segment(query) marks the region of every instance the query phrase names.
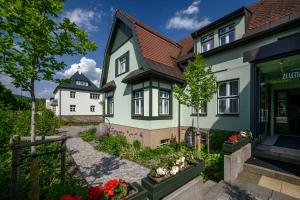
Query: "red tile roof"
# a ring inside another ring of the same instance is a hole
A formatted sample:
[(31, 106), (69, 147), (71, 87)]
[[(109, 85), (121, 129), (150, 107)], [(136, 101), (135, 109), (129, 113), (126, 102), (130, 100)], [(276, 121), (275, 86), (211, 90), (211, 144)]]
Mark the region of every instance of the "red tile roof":
[(268, 23), (273, 22), (291, 14), (300, 12), (300, 0), (262, 0), (260, 1), (249, 6), (248, 5), (248, 9), (252, 12), (252, 14), (250, 18), (248, 29), (254, 29), (262, 26)]

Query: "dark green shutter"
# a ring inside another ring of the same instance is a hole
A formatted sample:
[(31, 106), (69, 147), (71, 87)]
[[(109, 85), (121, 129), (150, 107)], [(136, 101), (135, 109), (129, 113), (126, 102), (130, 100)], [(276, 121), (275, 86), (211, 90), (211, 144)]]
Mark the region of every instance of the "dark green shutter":
[(115, 77), (119, 76), (118, 75), (118, 59), (116, 59), (115, 62)]
[(126, 72), (130, 71), (129, 70), (129, 52), (130, 51), (126, 52), (125, 57), (126, 55)]

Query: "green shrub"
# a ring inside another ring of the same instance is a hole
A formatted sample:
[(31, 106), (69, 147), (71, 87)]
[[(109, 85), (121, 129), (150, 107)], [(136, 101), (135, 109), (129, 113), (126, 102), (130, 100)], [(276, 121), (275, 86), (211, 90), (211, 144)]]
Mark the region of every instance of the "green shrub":
[(84, 141), (89, 142), (98, 140), (97, 136), (96, 135), (96, 129), (94, 128), (95, 129), (91, 129), (87, 131), (81, 133), (80, 136)]
[(132, 146), (133, 144), (133, 146), (136, 150), (140, 150), (141, 146), (141, 142), (138, 140), (134, 140)]
[(222, 144), (235, 132), (231, 131), (226, 131), (216, 130), (212, 130), (210, 136), (210, 149), (213, 150), (221, 150), (222, 148)]
[(108, 135), (110, 136), (106, 136), (99, 139), (99, 143), (96, 147), (97, 150), (106, 152), (116, 156), (120, 156), (122, 151), (122, 149), (127, 148), (128, 148), (129, 145), (127, 141), (125, 136), (121, 135), (114, 135), (116, 136)]

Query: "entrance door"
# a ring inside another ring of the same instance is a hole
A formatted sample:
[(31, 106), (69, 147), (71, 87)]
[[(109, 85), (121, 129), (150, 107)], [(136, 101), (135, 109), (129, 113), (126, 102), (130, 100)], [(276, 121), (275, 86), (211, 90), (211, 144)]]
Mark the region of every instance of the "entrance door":
[(274, 123), (275, 125), (274, 130), (275, 134), (294, 135), (300, 136), (300, 89), (295, 89), (291, 90), (281, 90), (276, 92), (275, 95), (275, 116)]

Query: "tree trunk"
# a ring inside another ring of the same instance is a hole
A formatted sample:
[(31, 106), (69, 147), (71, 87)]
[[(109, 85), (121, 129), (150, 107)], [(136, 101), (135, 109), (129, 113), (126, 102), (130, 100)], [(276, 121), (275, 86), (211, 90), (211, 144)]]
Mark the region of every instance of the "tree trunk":
[[(36, 155), (36, 146), (31, 146), (31, 156), (30, 175), (30, 179), (31, 185), (30, 189), (29, 198), (32, 200), (39, 200), (39, 189), (40, 191), (39, 184), (39, 170), (38, 161)], [(32, 79), (31, 97), (32, 101), (31, 124), (31, 132), (30, 130), (31, 138), (31, 142), (35, 142), (36, 134), (36, 102), (34, 90), (34, 82)]]
[(197, 132), (196, 136), (197, 134), (196, 139), (196, 149), (197, 151), (201, 151), (201, 137), (199, 125), (199, 109), (197, 109)]

